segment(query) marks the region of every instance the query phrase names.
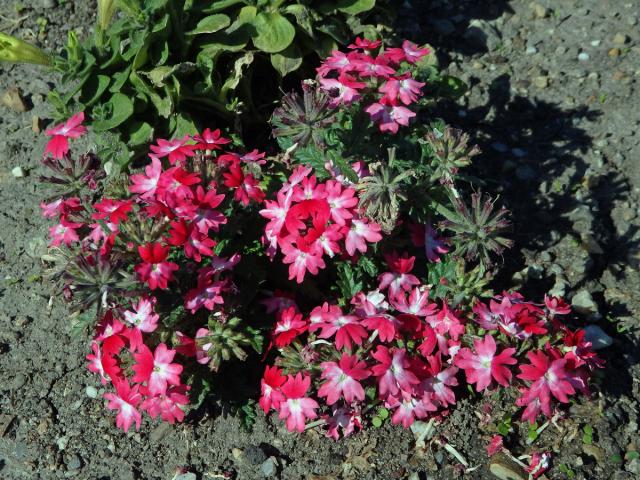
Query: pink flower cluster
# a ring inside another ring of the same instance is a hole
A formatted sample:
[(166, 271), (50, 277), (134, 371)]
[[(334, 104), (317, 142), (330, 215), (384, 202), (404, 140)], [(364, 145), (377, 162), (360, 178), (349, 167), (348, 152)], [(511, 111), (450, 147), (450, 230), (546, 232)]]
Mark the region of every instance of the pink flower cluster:
[[(142, 409), (154, 418), (158, 416), (171, 423), (184, 417), (183, 407), (188, 404), (188, 387), (181, 382), (182, 364), (173, 361), (177, 352), (204, 365), (210, 361), (207, 351), (211, 346), (207, 327), (198, 328), (194, 338), (175, 330), (175, 348), (171, 349), (164, 343), (155, 344), (160, 314), (156, 313), (157, 291), (181, 288), (169, 286), (179, 273), (197, 279), (195, 287), (187, 290), (183, 298), (184, 308), (192, 314), (203, 308), (223, 316), (225, 295), (235, 290), (229, 273), (241, 258), (237, 253), (225, 259), (214, 252), (217, 242), (215, 236), (228, 221), (222, 210), (229, 207), (224, 201), (232, 196), (239, 209), (252, 202), (259, 203), (265, 198), (253, 173), (249, 173), (248, 163), (264, 164), (263, 155), (255, 151), (245, 155), (221, 151), (230, 141), (219, 132), (206, 129), (202, 134), (170, 141), (162, 140), (151, 146), (150, 161), (142, 173), (130, 175), (129, 195), (124, 198), (103, 197), (93, 204), (77, 197), (59, 198), (41, 206), (46, 217), (58, 217), (60, 223), (50, 229), (52, 246), (76, 247), (85, 262), (92, 264), (99, 262), (115, 264), (125, 257), (133, 266), (134, 286), (126, 299), (103, 297), (102, 306), (106, 312), (99, 325), (92, 344), (93, 353), (88, 356), (90, 370), (98, 374), (103, 384), (112, 383), (116, 393), (105, 393), (109, 408), (118, 410), (117, 425), (127, 431), (134, 422), (139, 429)], [(82, 127), (77, 124), (80, 114), (52, 130), (54, 144), (46, 148), (55, 155), (68, 156), (68, 145), (63, 145), (62, 137), (75, 138)], [(152, 240), (135, 244), (124, 232), (145, 231), (144, 222), (151, 222), (155, 228), (145, 229)], [(190, 158), (202, 155), (204, 170), (193, 169)], [(204, 171), (215, 171), (218, 177), (203, 181)], [(76, 285), (69, 285), (69, 297)]]
[(400, 126), (407, 126), (416, 113), (406, 108), (417, 102), (422, 94), (422, 88), (425, 84), (416, 80), (414, 76), (415, 64), (430, 52), (427, 48), (421, 48), (408, 41), (404, 41), (401, 48), (379, 49), (382, 42), (365, 40), (358, 38), (354, 44), (349, 46), (351, 51), (347, 53), (335, 51), (317, 68), (321, 88), (326, 91), (333, 97), (331, 105), (335, 107), (351, 104), (362, 101), (368, 105), (364, 109), (382, 132), (397, 133)]
[(293, 172), (277, 193), (276, 200), (265, 199), (265, 208), (259, 213), (270, 221), (266, 225), (264, 239), (271, 257), (279, 250), (284, 254), (283, 262), (289, 265), (289, 279), (302, 283), (307, 272), (315, 275), (326, 266), (323, 259), (325, 255), (332, 257), (345, 253), (350, 257), (367, 251), (367, 243), (375, 243), (382, 239), (379, 225), (360, 215), (358, 208), (358, 198), (354, 188), (346, 187), (336, 180), (329, 180), (323, 183), (318, 181), (311, 168), (299, 166)]
[[(267, 303), (276, 312), (277, 320), (271, 343), (282, 352), (295, 341), (305, 345), (300, 356), (310, 366), (304, 371), (287, 371), (288, 375), (276, 367), (267, 367), (262, 383), (262, 396), (260, 404), (265, 411), (277, 410), (289, 429), (302, 431), (305, 421), (321, 417), (327, 426), (327, 435), (334, 438), (349, 434), (362, 425), (362, 414), (373, 402), (393, 411), (391, 422), (408, 428), (415, 420), (445, 414), (464, 390), (463, 380), (480, 392), (515, 386), (521, 393), (516, 405), (523, 408), (522, 419), (534, 422), (539, 413), (552, 417), (554, 407), (553, 400), (564, 403), (577, 392), (588, 394), (587, 383), (592, 371), (603, 365), (584, 338), (584, 330), (573, 332), (556, 318), (569, 311), (561, 299), (547, 298), (544, 307), (527, 302), (518, 293), (505, 293), (490, 300), (489, 305), (479, 302), (469, 314), (430, 299), (430, 288), (412, 273), (415, 257), (393, 254), (387, 257), (388, 271), (380, 275), (378, 290), (359, 293), (353, 297), (349, 311), (328, 303), (313, 308), (307, 316), (303, 315), (290, 297), (281, 294)], [(295, 417), (283, 403), (288, 397), (281, 387), (297, 378), (304, 380), (305, 387), (297, 398), (304, 399), (306, 407), (295, 411)], [(548, 335), (549, 340), (541, 350), (535, 349), (529, 337)], [(374, 399), (366, 398), (365, 391), (375, 389)], [(478, 325), (489, 331), (478, 335)]]

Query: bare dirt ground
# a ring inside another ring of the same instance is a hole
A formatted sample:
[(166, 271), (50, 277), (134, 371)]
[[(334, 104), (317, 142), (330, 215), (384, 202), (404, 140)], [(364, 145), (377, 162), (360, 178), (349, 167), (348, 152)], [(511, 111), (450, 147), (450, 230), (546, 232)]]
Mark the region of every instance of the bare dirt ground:
[[(526, 445), (526, 431), (515, 430), (509, 445), (516, 454), (547, 450), (554, 452), (554, 466), (546, 478), (625, 479), (640, 478), (638, 451), (640, 300), (640, 98), (637, 91), (640, 78), (640, 2), (634, 0), (513, 1), (413, 0), (399, 9), (401, 27), (408, 38), (433, 44), (449, 72), (465, 79), (472, 88), (458, 103), (438, 104), (433, 113), (471, 134), (484, 149), (475, 170), (513, 211), (515, 248), (505, 255), (505, 272), (498, 287), (517, 287), (538, 296), (549, 290), (566, 295), (580, 312), (575, 323), (595, 323), (613, 338), (613, 345), (601, 351), (608, 365), (594, 387), (592, 402), (572, 404), (570, 418), (546, 429), (533, 445)], [(46, 249), (46, 224), (40, 216), (37, 170), (45, 139), (33, 131), (33, 116), (47, 120), (46, 95), (53, 79), (49, 73), (31, 66), (0, 66), (0, 94), (15, 86), (24, 94), (25, 112), (0, 105), (0, 474), (6, 479), (171, 479), (177, 466), (187, 467), (198, 479), (217, 478), (216, 474), (230, 473), (230, 478), (333, 479), (405, 479), (492, 478), (484, 448), (491, 428), (480, 426), (475, 412), (484, 401), (498, 405), (501, 400), (476, 398), (461, 402), (439, 431), (477, 469), (465, 475), (456, 460), (436, 445), (417, 456), (412, 433), (387, 425), (336, 444), (313, 431), (301, 436), (290, 436), (278, 423), (260, 414), (253, 431), (247, 432), (216, 394), (205, 408), (191, 414), (183, 425), (171, 426), (145, 421), (139, 433), (121, 434), (100, 398), (102, 391), (84, 364), (90, 338), (72, 338), (64, 304), (55, 298), (50, 305), (50, 287), (41, 277), (40, 257)], [(0, 28), (50, 48), (59, 46), (70, 27), (86, 35), (93, 21), (91, 2), (36, 0), (16, 9), (17, 2), (0, 0)], [(583, 441), (584, 426), (593, 427), (593, 443)], [(242, 367), (230, 366), (227, 373), (242, 377)]]

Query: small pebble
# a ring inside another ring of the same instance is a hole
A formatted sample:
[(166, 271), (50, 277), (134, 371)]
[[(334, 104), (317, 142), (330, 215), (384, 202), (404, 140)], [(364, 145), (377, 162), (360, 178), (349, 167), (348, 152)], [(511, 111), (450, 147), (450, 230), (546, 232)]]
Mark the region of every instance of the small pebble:
[(605, 332), (599, 326), (591, 324), (584, 328), (585, 334), (585, 340), (592, 343), (592, 350), (597, 350), (608, 347), (613, 343), (613, 339)]
[(503, 143), (495, 142), (491, 144), (491, 147), (496, 151), (503, 153), (505, 153), (509, 151), (509, 147)]
[(15, 167), (11, 170), (11, 174), (16, 178), (22, 178), (26, 176), (26, 172), (25, 171), (22, 167), (18, 166), (16, 167)]
[(597, 39), (599, 40), (594, 40), (590, 42), (591, 46), (595, 47), (599, 47), (601, 43), (601, 40)]
[(523, 149), (519, 148), (513, 148), (511, 151), (515, 157), (522, 158), (527, 156), (527, 151)]
[(578, 60), (584, 62), (588, 61), (590, 58), (589, 54), (585, 52), (581, 52), (578, 56)]
[(616, 45), (623, 45), (629, 42), (629, 37), (625, 34), (621, 33), (617, 33), (614, 37), (613, 42)]
[(262, 476), (267, 478), (272, 477), (276, 474), (277, 470), (277, 461), (274, 456), (270, 457), (261, 465), (260, 470)]
[(535, 46), (529, 46), (528, 48), (527, 46), (525, 53), (529, 55), (537, 54), (538, 50)]
[(93, 386), (88, 386), (85, 388), (85, 392), (88, 397), (93, 399), (97, 398), (98, 394), (98, 390)]
[(608, 55), (613, 58), (620, 56), (620, 55), (621, 52), (619, 48), (613, 48), (608, 51)]

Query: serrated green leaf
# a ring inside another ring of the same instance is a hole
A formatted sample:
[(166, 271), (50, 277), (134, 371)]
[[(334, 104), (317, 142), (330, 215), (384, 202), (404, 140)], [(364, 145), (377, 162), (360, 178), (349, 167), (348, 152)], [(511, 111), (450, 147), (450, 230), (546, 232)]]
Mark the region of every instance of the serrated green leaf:
[(230, 17), (224, 14), (215, 14), (206, 17), (199, 21), (196, 27), (192, 30), (186, 33), (189, 35), (193, 35), (210, 33), (214, 33), (219, 31), (227, 27), (232, 23)]
[(296, 70), (301, 66), (303, 59), (301, 50), (295, 45), (291, 45), (280, 53), (271, 54), (271, 62), (274, 67), (282, 77)]
[(252, 40), (255, 47), (267, 53), (275, 53), (280, 52), (287, 48), (293, 42), (295, 35), (295, 28), (287, 18), (276, 12), (259, 12), (253, 21), (257, 34)]

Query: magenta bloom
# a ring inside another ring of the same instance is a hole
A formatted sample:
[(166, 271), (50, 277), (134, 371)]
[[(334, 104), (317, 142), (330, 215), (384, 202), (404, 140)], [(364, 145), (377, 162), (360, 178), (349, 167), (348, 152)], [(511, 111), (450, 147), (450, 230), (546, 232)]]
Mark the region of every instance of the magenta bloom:
[(414, 265), (415, 257), (408, 257), (407, 253), (401, 257), (395, 252), (390, 255), (386, 255), (386, 261), (390, 271), (382, 274), (378, 277), (380, 290), (389, 289), (388, 293), (390, 298), (397, 297), (400, 292), (410, 290), (413, 286), (420, 285), (420, 280), (414, 275), (410, 274)]
[(497, 383), (503, 386), (508, 386), (512, 376), (512, 373), (506, 365), (514, 365), (518, 361), (512, 356), (516, 352), (516, 348), (506, 348), (498, 355), (496, 355), (496, 345), (495, 341), (491, 335), (487, 334), (483, 339), (478, 339), (474, 340), (475, 355), (469, 348), (463, 348), (458, 352), (455, 362), (458, 367), (464, 369), (468, 383), (476, 384), (476, 391), (480, 392), (488, 388), (493, 378)]
[(104, 398), (108, 400), (107, 408), (118, 411), (116, 418), (116, 426), (123, 429), (126, 433), (134, 422), (136, 425), (136, 430), (140, 430), (141, 420), (141, 416), (136, 407), (140, 402), (142, 397), (138, 390), (138, 384), (131, 388), (128, 382), (126, 380), (115, 383), (116, 393), (105, 393)]
[(45, 147), (45, 153), (50, 152), (54, 158), (61, 158), (68, 153), (69, 149), (68, 138), (77, 138), (83, 135), (88, 130), (83, 126), (81, 125), (84, 120), (84, 112), (79, 112), (74, 115), (65, 122), (45, 131), (45, 134), (52, 137)]
[(136, 348), (142, 344), (142, 332), (149, 333), (156, 330), (159, 317), (154, 311), (154, 307), (156, 300), (154, 297), (143, 297), (138, 302), (138, 304), (133, 307), (133, 311), (127, 310), (124, 313), (124, 317), (127, 322), (131, 324), (132, 328), (129, 335), (132, 348)]
[(221, 146), (227, 144), (231, 142), (231, 140), (221, 136), (221, 132), (219, 128), (213, 131), (207, 128), (199, 135), (194, 135), (193, 139), (196, 143), (195, 148), (202, 150), (217, 150), (221, 149)]
[(150, 149), (159, 159), (167, 156), (170, 163), (174, 165), (178, 162), (183, 162), (187, 157), (191, 157), (195, 155), (195, 145), (187, 145), (187, 143), (191, 138), (187, 135), (181, 139), (176, 139), (168, 141), (163, 139), (157, 139), (157, 145), (150, 145)]
[(147, 386), (151, 395), (162, 395), (166, 394), (168, 385), (180, 385), (180, 374), (183, 369), (182, 365), (175, 363), (171, 363), (177, 351), (168, 349), (164, 343), (160, 343), (153, 354), (146, 345), (142, 345), (138, 353), (132, 354), (137, 363), (131, 368), (137, 373), (132, 380), (136, 382), (147, 382)]
[(133, 202), (129, 200), (123, 200), (103, 199), (102, 201), (93, 205), (96, 212), (92, 214), (92, 219), (104, 219), (113, 224), (116, 225), (121, 221), (127, 220), (128, 212), (132, 211)]
[(428, 288), (424, 287), (414, 287), (407, 299), (405, 291), (396, 292), (396, 295), (390, 297), (391, 304), (399, 311), (403, 313), (411, 314), (423, 317), (436, 314), (437, 304), (428, 302), (429, 292)]
[(409, 428), (413, 423), (416, 418), (421, 419), (427, 417), (428, 413), (437, 411), (437, 407), (426, 397), (418, 399), (413, 397), (409, 394), (402, 392), (401, 401), (394, 397), (390, 397), (386, 404), (389, 408), (396, 408), (392, 418), (392, 425), (402, 424), (404, 428)]
[(308, 251), (303, 251), (294, 243), (295, 239), (291, 236), (284, 239), (281, 244), (281, 249), (284, 256), (282, 263), (289, 264), (289, 280), (296, 279), (296, 283), (302, 283), (305, 275), (307, 271), (316, 276), (320, 268), (324, 269), (326, 265), (322, 257), (322, 252), (315, 247)]
[(400, 126), (408, 126), (410, 119), (416, 116), (416, 113), (403, 106), (391, 104), (385, 97), (380, 102), (374, 103), (365, 109), (365, 112), (369, 113), (373, 122), (378, 124), (381, 132), (388, 132), (394, 134), (398, 132)]
[(305, 396), (310, 386), (311, 380), (310, 376), (304, 376), (300, 373), (295, 376), (288, 376), (287, 380), (281, 388), (281, 391), (284, 396), (284, 400), (280, 402), (279, 409), (279, 418), (282, 420), (286, 419), (286, 426), (289, 431), (293, 431), (304, 432), (306, 419), (314, 419), (318, 416), (315, 410), (320, 407), (317, 402), (311, 398)]
[(494, 435), (491, 439), (490, 443), (487, 446), (487, 455), (490, 457), (501, 451), (502, 451), (503, 447), (503, 437), (500, 435)]
[(332, 405), (337, 402), (341, 396), (350, 404), (356, 400), (363, 401), (365, 396), (364, 390), (360, 382), (370, 376), (371, 372), (367, 369), (365, 361), (359, 361), (356, 355), (349, 355), (344, 352), (339, 362), (325, 362), (321, 363), (322, 373), (321, 377), (327, 381), (322, 385), (318, 391), (319, 397), (326, 397), (327, 405)]
[(178, 265), (172, 262), (166, 261), (170, 247), (164, 247), (159, 243), (149, 243), (144, 246), (139, 246), (138, 251), (144, 263), (136, 265), (134, 269), (142, 281), (148, 283), (149, 287), (153, 290), (157, 288), (166, 289), (169, 281), (173, 280), (173, 272), (179, 269)]

